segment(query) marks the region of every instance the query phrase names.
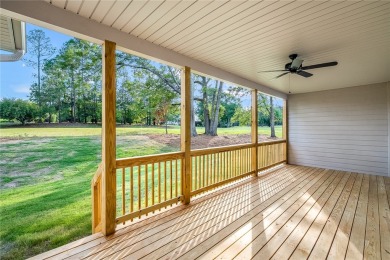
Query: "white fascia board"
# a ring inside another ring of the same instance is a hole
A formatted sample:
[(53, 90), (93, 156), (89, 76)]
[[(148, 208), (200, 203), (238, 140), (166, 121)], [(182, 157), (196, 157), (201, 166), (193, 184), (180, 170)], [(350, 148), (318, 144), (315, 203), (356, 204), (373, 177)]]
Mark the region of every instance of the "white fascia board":
[(131, 52), (140, 56), (178, 66), (188, 66), (195, 72), (204, 75), (206, 75), (242, 86), (258, 90), (263, 93), (284, 99), (288, 98), (286, 94), (268, 87), (263, 86), (257, 83), (205, 63), (186, 56), (136, 37), (113, 28), (51, 5), (43, 1), (24, 1), (12, 0), (14, 1), (1, 0), (0, 5), (0, 13), (27, 22), (51, 29), (93, 42), (101, 44), (105, 39), (116, 43), (119, 50)]

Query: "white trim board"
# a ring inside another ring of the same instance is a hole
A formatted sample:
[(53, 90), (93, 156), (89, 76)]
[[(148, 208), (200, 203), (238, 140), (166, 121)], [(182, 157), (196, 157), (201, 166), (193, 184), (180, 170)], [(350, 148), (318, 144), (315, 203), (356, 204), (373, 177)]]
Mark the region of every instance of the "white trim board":
[(63, 10), (43, 1), (5, 1), (1, 0), (0, 12), (5, 15), (44, 27), (65, 33), (100, 44), (105, 40), (110, 40), (117, 44), (119, 50), (130, 51), (138, 55), (170, 64), (174, 64), (178, 66), (189, 66), (194, 72), (206, 75), (249, 88), (258, 90), (263, 93), (285, 99), (288, 98), (286, 94), (241, 77), (221, 69), (183, 55), (128, 34), (70, 12)]

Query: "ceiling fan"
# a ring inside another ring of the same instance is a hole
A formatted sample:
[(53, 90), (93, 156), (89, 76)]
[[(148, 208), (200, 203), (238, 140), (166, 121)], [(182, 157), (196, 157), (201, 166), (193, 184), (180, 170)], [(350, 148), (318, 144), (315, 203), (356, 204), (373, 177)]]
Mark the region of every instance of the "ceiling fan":
[(298, 55), (296, 54), (292, 54), (288, 57), (292, 60), (291, 62), (286, 64), (284, 70), (259, 71), (261, 72), (259, 73), (266, 72), (285, 72), (274, 78), (279, 78), (285, 75), (290, 73), (293, 74), (297, 74), (299, 75), (307, 78), (312, 76), (314, 75), (310, 73), (305, 71), (305, 70), (309, 70), (314, 69), (326, 67), (335, 66), (339, 63), (337, 62), (330, 62), (313, 65), (306, 66), (302, 66), (303, 60), (298, 58), (297, 59)]

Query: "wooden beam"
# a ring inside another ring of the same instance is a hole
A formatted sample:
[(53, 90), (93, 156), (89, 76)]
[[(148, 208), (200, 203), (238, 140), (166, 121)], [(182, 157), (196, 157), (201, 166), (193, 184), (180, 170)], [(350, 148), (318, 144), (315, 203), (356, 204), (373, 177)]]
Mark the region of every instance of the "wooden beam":
[(115, 68), (116, 64), (115, 58), (116, 44), (106, 40), (103, 45), (102, 50), (102, 65), (103, 70), (102, 75), (103, 76), (102, 83), (102, 163), (103, 167), (102, 182), (102, 233), (105, 235), (109, 235), (115, 232), (116, 224), (115, 225), (116, 211), (116, 72)]
[(251, 113), (252, 117), (251, 122), (251, 140), (252, 144), (255, 144), (253, 148), (252, 149), (252, 156), (251, 160), (252, 170), (254, 173), (255, 178), (258, 174), (258, 149), (257, 145), (258, 141), (258, 107), (257, 90), (252, 90), (252, 100), (251, 105), (252, 103), (252, 109)]
[(191, 180), (191, 156), (190, 152), (191, 148), (191, 69), (188, 67), (183, 67), (181, 75), (181, 151), (184, 152), (184, 156), (182, 168), (182, 189), (184, 197), (184, 204), (190, 204)]
[(284, 100), (283, 109), (283, 114), (282, 131), (282, 138), (286, 140), (285, 149), (285, 154), (286, 158), (285, 159), (288, 164), (288, 104), (287, 100)]

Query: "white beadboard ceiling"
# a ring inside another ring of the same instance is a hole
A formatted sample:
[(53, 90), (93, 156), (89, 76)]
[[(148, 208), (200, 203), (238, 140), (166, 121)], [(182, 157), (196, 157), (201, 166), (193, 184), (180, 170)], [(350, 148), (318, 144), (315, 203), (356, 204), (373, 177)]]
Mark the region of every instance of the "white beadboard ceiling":
[[(286, 93), (300, 93), (390, 81), (390, 1), (384, 1), (211, 1), (199, 1), (155, 0), (151, 1), (131, 0), (114, 1), (106, 0), (44, 0), (50, 4), (62, 9), (69, 11), (192, 58), (222, 69), (258, 83)], [(290, 61), (288, 55), (296, 52), (304, 61), (303, 66), (324, 62), (339, 61), (339, 66), (313, 70), (309, 71), (315, 75), (309, 79), (296, 75), (291, 75), (289, 84), (289, 75), (274, 80), (278, 73), (257, 73), (263, 70), (283, 69), (285, 64)]]

